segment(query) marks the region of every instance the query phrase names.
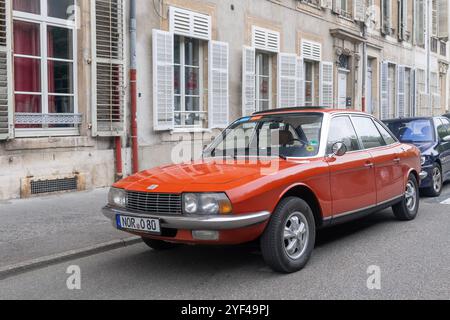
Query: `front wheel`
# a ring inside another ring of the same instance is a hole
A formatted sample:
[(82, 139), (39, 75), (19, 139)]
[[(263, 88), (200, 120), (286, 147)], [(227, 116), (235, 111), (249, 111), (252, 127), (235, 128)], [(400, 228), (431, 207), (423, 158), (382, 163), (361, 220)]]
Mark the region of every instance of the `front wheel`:
[(274, 213), (264, 233), (261, 238), (261, 249), (263, 257), (266, 263), (275, 271), (283, 273), (292, 273), (303, 269), (309, 260), (315, 245), (316, 233), (316, 228), (314, 216), (310, 207), (306, 202), (301, 199), (294, 197), (290, 197), (281, 201)]
[(393, 206), (393, 211), (395, 216), (398, 220), (405, 221), (409, 221), (414, 220), (417, 216), (419, 208), (419, 203), (420, 199), (419, 192), (419, 186), (416, 178), (412, 173), (408, 179), (406, 187), (405, 194), (401, 202)]
[(437, 163), (435, 163), (432, 170), (432, 186), (423, 190), (425, 195), (431, 197), (437, 197), (441, 195), (443, 186), (443, 180), (442, 171), (440, 165)]

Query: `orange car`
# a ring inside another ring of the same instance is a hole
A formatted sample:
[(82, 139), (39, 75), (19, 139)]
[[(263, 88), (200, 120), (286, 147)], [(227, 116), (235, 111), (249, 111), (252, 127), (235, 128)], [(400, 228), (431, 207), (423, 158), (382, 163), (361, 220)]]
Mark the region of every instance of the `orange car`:
[(156, 250), (168, 249), (180, 244), (228, 245), (245, 243), (260, 239), (263, 258), (275, 271), (290, 273), (304, 268), (312, 253), (318, 229), (358, 218), (392, 206), (395, 216), (402, 221), (414, 220), (418, 213), (419, 205), (418, 187), (421, 177), (420, 152), (415, 146), (400, 143), (383, 124), (372, 116), (359, 112), (313, 108), (295, 108), (266, 111), (236, 121), (206, 149), (202, 160), (178, 165), (165, 166), (141, 172), (116, 183), (110, 191), (108, 205), (102, 210), (118, 229), (141, 236), (146, 244)]

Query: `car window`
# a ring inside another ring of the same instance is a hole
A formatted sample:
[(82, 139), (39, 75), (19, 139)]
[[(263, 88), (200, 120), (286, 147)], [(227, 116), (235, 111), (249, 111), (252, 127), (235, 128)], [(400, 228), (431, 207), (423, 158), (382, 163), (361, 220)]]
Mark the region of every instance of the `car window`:
[(434, 132), (433, 125), (430, 119), (398, 119), (400, 120), (390, 121), (386, 123), (386, 124), (390, 130), (401, 142), (412, 143), (419, 143), (432, 142), (435, 140), (433, 130)]
[(446, 137), (448, 135), (447, 128), (444, 123), (443, 123), (441, 119), (435, 118), (434, 121), (438, 135), (439, 138), (442, 139)]
[(348, 151), (353, 151), (360, 150), (360, 148), (357, 136), (355, 130), (349, 117), (345, 116), (332, 118), (331, 122), (329, 135), (327, 147), (328, 153), (332, 153), (332, 146), (337, 142), (343, 142), (346, 146)]
[(386, 144), (389, 145), (393, 144), (397, 142), (393, 137), (390, 132), (387, 131), (381, 124), (376, 121), (374, 121), (374, 122), (376, 126), (383, 138)]
[(352, 118), (357, 134), (361, 140), (365, 149), (374, 148), (387, 145), (371, 118), (365, 117), (354, 117)]
[(446, 126), (447, 131), (447, 135), (450, 135), (450, 122), (449, 120), (445, 118), (441, 118), (441, 120), (444, 124), (445, 128)]

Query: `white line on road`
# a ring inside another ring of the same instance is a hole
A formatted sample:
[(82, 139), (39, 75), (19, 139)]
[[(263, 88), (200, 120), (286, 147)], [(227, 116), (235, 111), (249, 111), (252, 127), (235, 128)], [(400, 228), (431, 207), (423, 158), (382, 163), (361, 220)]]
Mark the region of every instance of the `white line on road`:
[(442, 202), (441, 203), (441, 204), (448, 205), (450, 205), (450, 198), (446, 200)]

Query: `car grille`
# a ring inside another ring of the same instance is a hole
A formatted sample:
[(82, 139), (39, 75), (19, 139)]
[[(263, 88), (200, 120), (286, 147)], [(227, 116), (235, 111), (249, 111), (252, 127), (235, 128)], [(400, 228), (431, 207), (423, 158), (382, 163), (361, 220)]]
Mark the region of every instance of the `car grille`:
[(181, 195), (175, 194), (143, 193), (145, 192), (133, 192), (127, 191), (127, 209), (141, 212), (157, 214), (174, 214), (172, 215), (182, 214)]

